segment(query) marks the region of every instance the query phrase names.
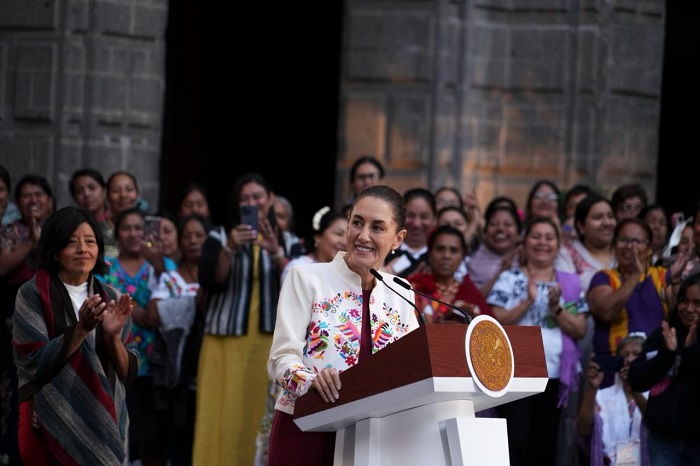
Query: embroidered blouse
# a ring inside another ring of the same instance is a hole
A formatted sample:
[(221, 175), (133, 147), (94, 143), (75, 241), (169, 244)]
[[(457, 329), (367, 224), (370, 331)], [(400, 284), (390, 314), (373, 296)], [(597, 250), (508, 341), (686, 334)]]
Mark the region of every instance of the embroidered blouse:
[[(315, 376), (321, 369), (333, 367), (342, 372), (358, 363), (361, 343), (363, 296), (360, 277), (349, 269), (344, 260), (346, 252), (339, 252), (332, 262), (301, 265), (291, 268), (281, 290), (274, 335), (267, 367), (269, 377), (281, 387), (275, 408), (286, 413), (293, 413), (295, 400), (308, 391)], [(413, 308), (400, 297), (379, 284), (372, 289), (369, 303), (373, 354), (419, 327)], [(400, 288), (396, 291), (413, 303), (414, 292)], [(384, 280), (391, 281), (393, 276), (383, 272)]]

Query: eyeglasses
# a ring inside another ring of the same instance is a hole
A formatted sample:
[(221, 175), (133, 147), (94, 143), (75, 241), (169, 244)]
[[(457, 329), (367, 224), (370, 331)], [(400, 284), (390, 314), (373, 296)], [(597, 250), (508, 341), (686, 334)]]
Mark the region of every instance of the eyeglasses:
[(638, 246), (642, 244), (646, 244), (645, 245), (650, 243), (650, 241), (641, 239), (639, 238), (634, 238), (622, 237), (617, 239), (617, 242), (622, 245), (627, 246), (631, 244)]
[(379, 179), (379, 174), (377, 173), (373, 173), (369, 174), (359, 174), (355, 175), (355, 179), (361, 181), (366, 181), (375, 180)]
[(546, 192), (536, 191), (533, 195), (533, 199), (542, 200), (553, 202), (558, 200), (558, 196), (556, 193), (550, 192)]
[(643, 206), (642, 204), (622, 204), (624, 205), (620, 205), (618, 209), (624, 212), (639, 212), (642, 210)]

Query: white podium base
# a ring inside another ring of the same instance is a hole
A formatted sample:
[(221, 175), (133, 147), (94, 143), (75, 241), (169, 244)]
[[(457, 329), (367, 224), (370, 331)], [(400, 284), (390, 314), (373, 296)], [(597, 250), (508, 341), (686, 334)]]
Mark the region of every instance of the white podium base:
[(485, 418), (476, 418), (472, 400), (451, 400), (417, 407), (379, 418), (368, 418), (337, 431), (334, 462), (334, 466), (402, 466), (406, 465), (447, 466), (509, 466), (509, 458), (506, 423), (505, 419)]

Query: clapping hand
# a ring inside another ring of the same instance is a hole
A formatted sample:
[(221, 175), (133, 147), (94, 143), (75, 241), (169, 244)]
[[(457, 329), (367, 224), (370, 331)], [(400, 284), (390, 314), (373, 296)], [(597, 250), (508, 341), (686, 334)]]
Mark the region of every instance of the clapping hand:
[(41, 233), (41, 227), (37, 218), (31, 215), (28, 219), (29, 223), (29, 227), (30, 239), (35, 245), (38, 243)]
[(559, 310), (559, 302), (562, 294), (562, 290), (560, 285), (557, 283), (550, 286), (548, 290), (548, 305), (550, 312), (555, 313)]
[(678, 254), (673, 262), (670, 267), (671, 279), (673, 281), (680, 281), (682, 277), (682, 274), (687, 264), (691, 257), (691, 253), (689, 251), (685, 251)]
[(105, 309), (102, 324), (105, 334), (112, 336), (119, 336), (123, 328), (133, 309), (133, 301), (130, 295), (126, 294), (122, 294), (117, 301), (111, 300)]
[(103, 302), (100, 295), (94, 295), (87, 298), (83, 303), (79, 310), (78, 328), (84, 332), (88, 333), (96, 328), (99, 323), (103, 320), (103, 313), (108, 304)]
[(676, 351), (677, 347), (676, 329), (669, 326), (668, 322), (664, 320), (661, 324), (663, 340), (667, 350), (672, 351)]

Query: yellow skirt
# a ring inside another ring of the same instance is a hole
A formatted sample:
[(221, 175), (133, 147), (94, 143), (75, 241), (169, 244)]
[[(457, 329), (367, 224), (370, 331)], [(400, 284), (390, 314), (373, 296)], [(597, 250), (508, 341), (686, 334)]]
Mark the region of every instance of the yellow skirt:
[(193, 466), (215, 466), (232, 465), (249, 466), (254, 465), (256, 433), (266, 409), (266, 399), (269, 385), (266, 367), (273, 335), (259, 333), (257, 329), (245, 336), (204, 336), (200, 353), (197, 384), (197, 402), (193, 462)]

